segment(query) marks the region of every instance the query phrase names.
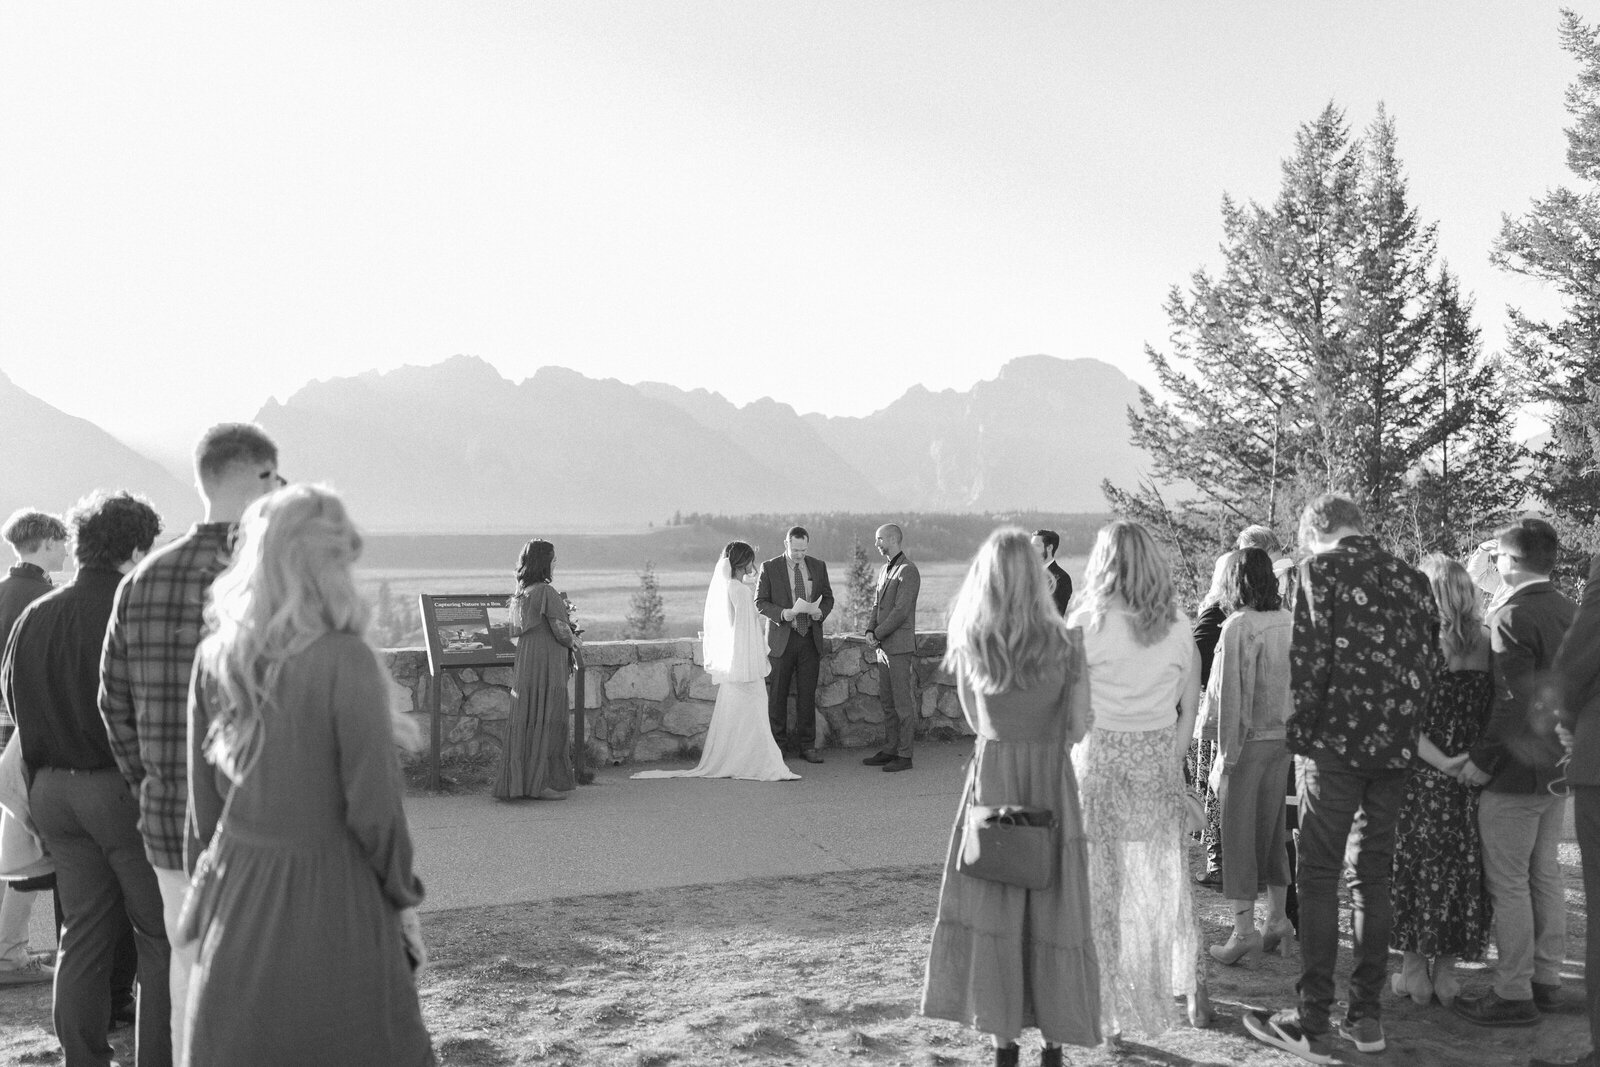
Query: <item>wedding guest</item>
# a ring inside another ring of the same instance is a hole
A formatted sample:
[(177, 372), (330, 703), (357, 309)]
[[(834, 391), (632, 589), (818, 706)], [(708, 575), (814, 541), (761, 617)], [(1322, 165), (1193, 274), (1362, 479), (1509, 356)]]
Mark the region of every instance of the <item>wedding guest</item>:
[(1299, 934), (1302, 959), (1298, 1007), (1278, 1012), (1247, 1011), (1242, 1022), (1251, 1036), (1315, 1064), (1333, 1062), (1330, 1015), (1340, 937), (1338, 885), (1349, 843), (1355, 857), (1351, 890), (1354, 913), (1354, 955), (1348, 1009), (1338, 1031), (1364, 1053), (1384, 1050), (1380, 999), (1385, 980), (1392, 919), (1390, 891), (1395, 829), (1437, 656), (1439, 620), (1428, 580), (1365, 533), (1365, 518), (1354, 500), (1330, 492), (1311, 501), (1302, 513), (1301, 538), (1311, 553), (1296, 592), (1291, 674), (1295, 706), (1286, 728), (1290, 751), (1300, 758)]
[(1394, 917), (1390, 946), (1403, 953), (1402, 970), (1391, 978), (1393, 991), (1426, 1006), (1434, 996), (1448, 1009), (1459, 991), (1455, 962), (1482, 960), (1487, 945), (1491, 908), (1483, 878), (1477, 792), (1457, 779), (1487, 720), (1493, 696), (1490, 671), (1490, 644), (1476, 587), (1462, 565), (1443, 555), (1426, 556), (1419, 568), (1429, 580), (1439, 612), (1442, 665), (1427, 696), (1417, 754), (1407, 778), (1395, 842), (1392, 893)]
[(1197, 737), (1191, 741), (1185, 770), (1188, 778), (1202, 798), (1206, 821), (1200, 837), (1206, 853), (1206, 870), (1196, 879), (1197, 884), (1216, 889), (1222, 888), (1222, 843), (1219, 800), (1216, 793), (1209, 784), (1216, 755), (1215, 717), (1202, 713), (1212, 665), (1222, 626), (1231, 608), (1227, 596), (1228, 578), (1237, 552), (1226, 552), (1216, 560), (1209, 589), (1199, 606), (1192, 633), (1199, 656), (1202, 711)]
[[(756, 594), (757, 609), (768, 621), (766, 636), (772, 667), (768, 680), (770, 728), (781, 749), (797, 753), (806, 762), (816, 764), (825, 762), (817, 749), (815, 698), (824, 646), (823, 625), (835, 604), (825, 563), (808, 555), (810, 537), (805, 527), (793, 526), (786, 532), (784, 554), (762, 563)], [(788, 699), (792, 687), (795, 691), (796, 715), (792, 742), (788, 730)]]
[(1051, 596), (1058, 613), (1065, 616), (1072, 597), (1073, 589), (1071, 576), (1055, 561), (1060, 542), (1059, 534), (1055, 530), (1039, 529), (1031, 533), (1030, 542), (1038, 555), (1049, 579)]
[[(190, 880), (182, 859), (188, 776), (187, 703), (195, 650), (202, 635), (205, 598), (213, 579), (226, 568), (238, 519), (255, 499), (283, 484), (275, 443), (254, 424), (222, 423), (205, 431), (195, 449), (196, 480), (205, 509), (203, 522), (147, 558), (121, 583), (101, 659), (100, 709), (117, 763), (138, 800), (146, 856), (156, 870), (169, 942), (177, 943), (174, 932)], [(181, 1036), (188, 997), (188, 977), (195, 960), (187, 948), (173, 948), (170, 969), (171, 1033)]]
[(1556, 530), (1542, 519), (1526, 518), (1497, 531), (1496, 566), (1509, 592), (1489, 616), (1494, 696), (1490, 717), (1459, 774), (1464, 782), (1485, 786), (1478, 800), (1478, 821), (1482, 841), (1484, 874), (1493, 903), (1497, 959), (1493, 988), (1481, 997), (1457, 999), (1453, 1010), (1468, 1021), (1487, 1026), (1531, 1025), (1559, 1005), (1566, 932), (1564, 884), (1557, 852), (1561, 836), (1566, 792), (1554, 709), (1546, 697), (1555, 655), (1576, 614), (1576, 606), (1549, 582), (1560, 549)]
[(420, 1067), (434, 1062), (412, 972), (427, 961), (415, 907), (423, 897), (402, 802), (404, 785), (394, 744), (416, 745), (421, 733), (403, 714), (390, 712), (389, 679), (365, 637), (371, 611), (356, 589), (352, 568), (363, 544), (338, 497), (323, 487), (303, 485), (283, 489), (254, 504), (244, 517), (235, 562), (211, 586), (208, 635), (198, 652), (190, 703), (189, 852), (196, 879), (181, 936), (199, 946), (184, 1055), (191, 1067), (276, 1067), (293, 1064), (351, 1067)]
[(570, 712), (567, 683), (583, 642), (574, 630), (565, 599), (551, 584), (555, 550), (548, 540), (532, 539), (523, 546), (516, 571), (517, 590), (509, 600), (512, 628), (517, 635), (515, 685), (499, 772), (491, 794), (498, 799), (562, 800), (576, 785), (570, 739)]
[(1188, 621), (1177, 608), (1168, 565), (1153, 537), (1139, 524), (1118, 520), (1100, 530), (1088, 562), (1081, 600), (1067, 622), (1083, 631), (1094, 719), (1087, 741), (1073, 752), (1088, 840), (1094, 940), (1100, 968), (1102, 1029), (1110, 1036), (1127, 1029), (1155, 1036), (1171, 1026), (1171, 995), (1186, 994), (1191, 1022), (1205, 1026), (1210, 1013), (1203, 983), (1198, 982), (1199, 943), (1183, 841), (1183, 763), (1196, 718), (1199, 689), (1199, 658)]
[[(1073, 769), (1065, 751), (1082, 738), (1090, 722), (1089, 688), (1080, 633), (1064, 628), (1023, 530), (1008, 526), (991, 535), (975, 556), (950, 613), (945, 667), (955, 678), (962, 711), (978, 740), (948, 852), (921, 1005), (924, 1015), (960, 1022), (992, 1035), (996, 1065), (1015, 1067), (1020, 1057), (1016, 1040), (1025, 1026), (1038, 1027), (1045, 1042), (1041, 1065), (1062, 1065), (1062, 1044), (1095, 1045), (1100, 1039), (1100, 987), (1090, 920), (1088, 864)], [(1054, 811), (1060, 824), (1051, 886), (1037, 890), (971, 877), (955, 869), (971, 805), (1024, 805)]]
[[(1283, 784), (1290, 764), (1285, 723), (1292, 708), (1289, 656), (1294, 619), (1283, 607), (1269, 554), (1260, 548), (1248, 548), (1232, 554), (1223, 599), (1232, 609), (1222, 627), (1204, 705), (1215, 722), (1219, 768), (1217, 791), (1222, 809), (1223, 891), (1233, 909), (1234, 929), (1225, 945), (1210, 947), (1210, 956), (1225, 964), (1233, 965), (1253, 950), (1272, 952), (1292, 938), (1294, 930), (1285, 913), (1288, 879)], [(1263, 931), (1256, 930), (1254, 901), (1263, 889), (1268, 897), (1268, 917)]]
[[(0, 528), (0, 534), (15, 553), (16, 562), (0, 582), (0, 656), (4, 653), (12, 629), (25, 608), (52, 589), (51, 573), (61, 570), (66, 560), (68, 531), (59, 517), (26, 507), (13, 513)], [(51, 982), (55, 969), (30, 951), (30, 925), (32, 910), (39, 891), (20, 891), (9, 881), (0, 888), (0, 986)], [(0, 693), (0, 750), (6, 745), (13, 730), (13, 720)]]
[(77, 504), (67, 518), (73, 531), (78, 570), (73, 582), (31, 602), (16, 622), (0, 670), (0, 688), (15, 718), (24, 763), (30, 775), (29, 812), (55, 867), (57, 888), (64, 918), (54, 989), (54, 1030), (71, 1067), (110, 1064), (112, 1049), (106, 1036), (113, 1011), (109, 980), (118, 946), (130, 924), (136, 941), (140, 992), (137, 1015), (136, 1064), (161, 1067), (172, 1062), (167, 970), (169, 953), (156, 874), (144, 853), (134, 806), (109, 744), (98, 706), (101, 650), (120, 580), (146, 555), (161, 527), (157, 513), (141, 498), (125, 493), (96, 493)]
[(875, 531), (875, 545), (886, 562), (879, 575), (873, 609), (865, 636), (876, 660), (880, 699), (884, 713), (886, 743), (880, 751), (862, 761), (868, 766), (880, 766), (885, 773), (911, 770), (917, 706), (914, 688), (914, 668), (916, 607), (920, 588), (920, 571), (903, 551), (903, 532), (897, 524), (885, 524)]
[[(1586, 902), (1600, 901), (1600, 551), (1591, 555), (1590, 570), (1578, 611), (1553, 662), (1554, 703), (1559, 714), (1558, 733), (1569, 757), (1568, 778), (1574, 798), (1575, 833), (1580, 848)], [(1600, 1043), (1600, 981), (1585, 981), (1592, 1049), (1574, 1061), (1573, 1067), (1595, 1067)], [(1600, 937), (1586, 938), (1586, 975), (1600, 975)]]
[(1474, 583), (1487, 599), (1485, 613), (1491, 613), (1500, 606), (1512, 590), (1503, 580), (1497, 569), (1498, 538), (1490, 538), (1475, 546), (1465, 562), (1464, 566)]

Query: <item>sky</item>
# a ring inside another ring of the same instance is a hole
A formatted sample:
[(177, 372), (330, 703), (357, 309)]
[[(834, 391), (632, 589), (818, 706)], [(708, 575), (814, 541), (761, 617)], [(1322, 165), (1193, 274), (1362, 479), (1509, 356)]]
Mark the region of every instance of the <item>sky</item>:
[[(1490, 352), (1503, 345), (1504, 306), (1548, 307), (1549, 293), (1488, 263), (1501, 217), (1565, 181), (1563, 91), (1577, 67), (1558, 45), (1558, 4), (1535, 0), (1232, 0), (1213, 4), (1038, 0), (542, 0), (0, 4), (0, 369), (21, 387), (161, 458), (177, 456), (212, 421), (247, 418), (310, 381), (476, 354), (516, 381), (551, 363), (600, 377), (711, 388), (740, 404), (765, 396), (829, 415), (867, 415), (915, 385), (965, 389), (1024, 354), (1099, 358), (1149, 383), (1144, 345), (1167, 346), (1166, 292), (1219, 259), (1221, 196), (1271, 201), (1296, 129), (1332, 101), (1359, 131), (1383, 103), (1396, 123), (1412, 199), (1471, 297)], [(1567, 0), (1587, 20), (1600, 22), (1600, 0)]]

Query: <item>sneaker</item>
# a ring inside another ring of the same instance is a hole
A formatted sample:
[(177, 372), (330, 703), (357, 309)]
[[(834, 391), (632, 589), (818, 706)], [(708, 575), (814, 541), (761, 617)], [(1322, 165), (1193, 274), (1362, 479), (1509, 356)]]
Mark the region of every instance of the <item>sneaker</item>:
[(39, 957), (32, 957), (25, 963), (12, 967), (0, 969), (0, 986), (36, 984), (54, 981), (54, 968)]
[(1353, 1020), (1346, 1018), (1337, 1024), (1336, 1029), (1339, 1036), (1354, 1043), (1358, 1051), (1365, 1053), (1378, 1053), (1384, 1051), (1386, 1044), (1380, 1020), (1371, 1016)]
[(1502, 998), (1491, 990), (1480, 997), (1471, 999), (1458, 998), (1453, 1007), (1455, 1014), (1477, 1025), (1496, 1027), (1527, 1026), (1536, 1025), (1540, 1020), (1540, 1013), (1533, 1000), (1509, 1000)]
[(1262, 1011), (1249, 1011), (1244, 1013), (1242, 1021), (1247, 1032), (1259, 1041), (1281, 1049), (1308, 1062), (1316, 1064), (1331, 1064), (1336, 1063), (1329, 1034), (1310, 1034), (1302, 1029), (1297, 1009), (1289, 1009), (1273, 1014)]

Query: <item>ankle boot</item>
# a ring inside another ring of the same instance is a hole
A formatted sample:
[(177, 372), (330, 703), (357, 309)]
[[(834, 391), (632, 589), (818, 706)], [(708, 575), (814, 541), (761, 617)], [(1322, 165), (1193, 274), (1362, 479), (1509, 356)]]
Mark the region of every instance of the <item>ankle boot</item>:
[(1063, 1063), (1061, 1047), (1046, 1044), (1041, 1050), (1040, 1067), (1062, 1067)]
[(1020, 1050), (1018, 1045), (1014, 1043), (1003, 1047), (995, 1047), (995, 1067), (1018, 1067)]
[(1415, 952), (1407, 951), (1403, 954), (1402, 969), (1391, 977), (1391, 989), (1398, 996), (1409, 996), (1418, 1006), (1425, 1006), (1431, 1002), (1433, 995), (1433, 988), (1428, 976), (1426, 958)]
[(1432, 989), (1441, 1004), (1448, 1008), (1452, 1006), (1460, 991), (1460, 980), (1455, 971), (1456, 957), (1441, 955), (1434, 960), (1432, 971)]

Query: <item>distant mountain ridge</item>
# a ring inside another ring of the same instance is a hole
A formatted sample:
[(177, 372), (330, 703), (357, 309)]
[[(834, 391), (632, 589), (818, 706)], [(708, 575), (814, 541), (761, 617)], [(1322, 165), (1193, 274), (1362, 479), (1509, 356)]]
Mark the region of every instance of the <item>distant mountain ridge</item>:
[(460, 355), (433, 365), (310, 383), (282, 402), (268, 401), (256, 418), (279, 442), (286, 472), (335, 484), (368, 529), (423, 532), (529, 530), (659, 522), (677, 512), (808, 514), (822, 512), (1104, 511), (1101, 478), (1129, 485), (1139, 477), (1143, 457), (1129, 444), (1125, 410), (1137, 400), (1137, 387), (1118, 370), (1100, 361), (1034, 355), (1011, 360), (997, 376), (968, 390), (932, 392), (919, 385), (879, 412), (858, 419), (805, 414), (768, 397), (739, 407), (715, 392), (650, 382), (631, 385), (550, 366), (515, 384), (481, 359)]

